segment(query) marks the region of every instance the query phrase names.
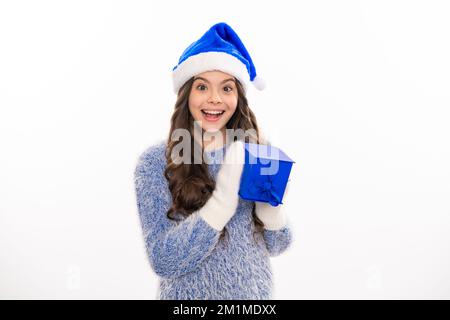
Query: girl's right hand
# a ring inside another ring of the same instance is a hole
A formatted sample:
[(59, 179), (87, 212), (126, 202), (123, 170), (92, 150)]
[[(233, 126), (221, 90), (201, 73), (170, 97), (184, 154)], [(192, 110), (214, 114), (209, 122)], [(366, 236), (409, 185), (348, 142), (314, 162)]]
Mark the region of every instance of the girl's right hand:
[(239, 194), (240, 181), (243, 170), (243, 166), (245, 161), (245, 154), (244, 143), (240, 140), (230, 143), (226, 150), (224, 160), (217, 175), (215, 188), (210, 198), (198, 212), (200, 216), (214, 228), (219, 231), (223, 229), (223, 228), (236, 212), (239, 200)]

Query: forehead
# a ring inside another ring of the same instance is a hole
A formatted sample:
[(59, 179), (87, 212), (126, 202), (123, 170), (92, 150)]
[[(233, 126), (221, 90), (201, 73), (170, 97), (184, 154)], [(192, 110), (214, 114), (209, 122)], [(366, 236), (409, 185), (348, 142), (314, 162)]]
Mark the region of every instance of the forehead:
[(218, 83), (228, 80), (234, 80), (234, 76), (231, 75), (227, 73), (217, 70), (212, 70), (214, 71), (209, 71), (197, 74), (194, 78), (195, 80), (200, 78), (200, 79), (205, 81), (208, 82), (220, 82)]

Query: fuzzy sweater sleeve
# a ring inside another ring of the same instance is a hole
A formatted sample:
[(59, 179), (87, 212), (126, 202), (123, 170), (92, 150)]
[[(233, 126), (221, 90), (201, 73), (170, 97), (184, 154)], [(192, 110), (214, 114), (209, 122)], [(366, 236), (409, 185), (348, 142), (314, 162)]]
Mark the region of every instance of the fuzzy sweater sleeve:
[(165, 160), (160, 153), (151, 148), (140, 156), (135, 171), (134, 176), (137, 205), (146, 248), (151, 266), (157, 275), (167, 278), (179, 277), (196, 269), (213, 250), (219, 239), (220, 233), (207, 224), (199, 215), (195, 213), (180, 221), (173, 221), (166, 216), (171, 203), (171, 196), (168, 188), (168, 184), (163, 174)]
[(278, 230), (269, 230), (265, 229), (263, 232), (263, 237), (265, 241), (266, 245), (268, 251), (270, 256), (278, 256), (289, 248), (291, 244), (293, 239), (290, 225), (289, 224), (284, 227)]

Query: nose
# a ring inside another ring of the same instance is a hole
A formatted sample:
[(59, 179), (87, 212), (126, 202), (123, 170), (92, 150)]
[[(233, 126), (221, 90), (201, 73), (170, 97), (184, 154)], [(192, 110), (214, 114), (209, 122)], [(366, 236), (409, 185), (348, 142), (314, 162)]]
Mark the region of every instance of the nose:
[(211, 90), (211, 93), (208, 99), (208, 102), (214, 104), (220, 103), (221, 102), (221, 98), (217, 90), (216, 89), (212, 89), (214, 90)]

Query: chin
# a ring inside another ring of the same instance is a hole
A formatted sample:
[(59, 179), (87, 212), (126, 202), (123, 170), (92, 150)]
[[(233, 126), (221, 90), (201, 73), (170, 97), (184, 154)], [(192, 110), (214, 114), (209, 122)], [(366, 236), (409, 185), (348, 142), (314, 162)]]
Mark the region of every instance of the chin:
[(208, 127), (204, 128), (204, 131), (210, 133), (214, 133), (220, 131), (220, 128), (214, 127)]

